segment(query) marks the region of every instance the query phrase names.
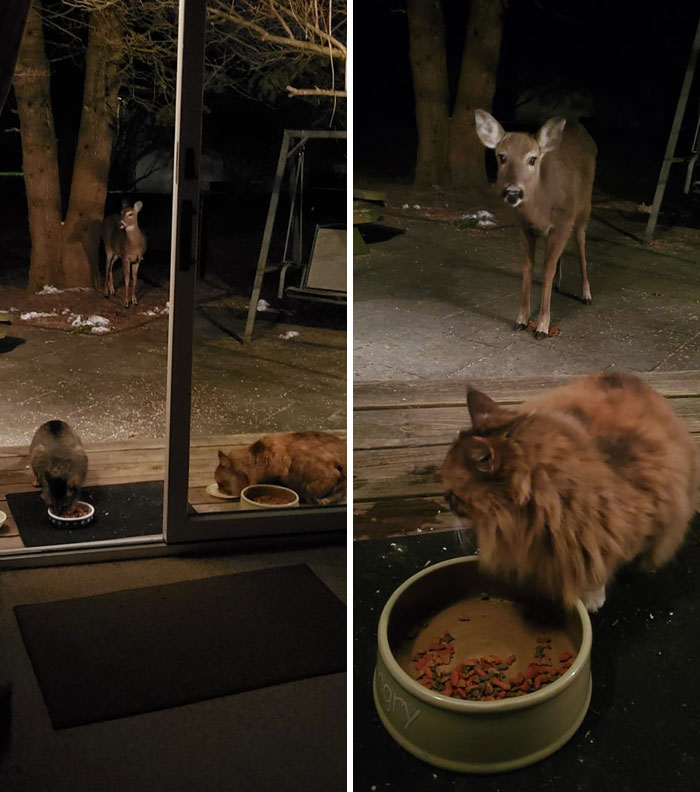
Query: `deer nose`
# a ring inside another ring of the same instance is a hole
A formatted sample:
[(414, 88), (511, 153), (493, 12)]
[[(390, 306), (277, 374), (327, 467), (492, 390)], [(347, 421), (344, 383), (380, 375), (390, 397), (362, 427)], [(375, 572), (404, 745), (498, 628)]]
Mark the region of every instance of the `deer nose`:
[(524, 194), (522, 189), (516, 186), (510, 186), (503, 189), (503, 197), (506, 202), (514, 206), (521, 202)]

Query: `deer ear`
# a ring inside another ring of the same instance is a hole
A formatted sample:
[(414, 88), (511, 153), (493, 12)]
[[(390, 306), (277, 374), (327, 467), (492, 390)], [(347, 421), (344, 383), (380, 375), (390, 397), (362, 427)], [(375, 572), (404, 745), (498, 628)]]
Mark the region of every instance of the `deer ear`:
[(469, 465), (484, 473), (492, 474), (497, 470), (500, 464), (500, 460), (498, 454), (486, 438), (476, 437), (471, 437), (462, 441), (462, 448), (465, 460)]
[(554, 117), (545, 122), (538, 132), (536, 138), (542, 155), (554, 149), (559, 145), (566, 123), (566, 119), (557, 117)]
[(140, 212), (143, 206), (143, 202), (141, 201), (137, 201), (134, 205), (133, 207), (136, 213)]
[(475, 112), (475, 126), (477, 134), (482, 143), (485, 147), (493, 149), (505, 135), (505, 131), (498, 121), (489, 113), (478, 108)]

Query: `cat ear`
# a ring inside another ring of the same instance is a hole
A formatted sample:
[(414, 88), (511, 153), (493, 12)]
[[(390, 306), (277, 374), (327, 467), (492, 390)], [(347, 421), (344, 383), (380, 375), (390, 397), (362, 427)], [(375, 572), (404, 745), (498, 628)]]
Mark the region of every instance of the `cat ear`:
[(490, 415), (500, 410), (497, 404), (485, 394), (477, 390), (472, 389), (468, 389), (467, 396), (467, 404), (473, 427), (478, 428), (486, 423)]
[(463, 447), (463, 451), (466, 461), (481, 472), (488, 473), (494, 473), (498, 468), (500, 464), (499, 456), (487, 439), (479, 437), (469, 437), (462, 441)]
[(219, 449), (218, 454), (219, 463), (225, 467), (230, 467), (230, 460), (227, 454), (226, 454)]

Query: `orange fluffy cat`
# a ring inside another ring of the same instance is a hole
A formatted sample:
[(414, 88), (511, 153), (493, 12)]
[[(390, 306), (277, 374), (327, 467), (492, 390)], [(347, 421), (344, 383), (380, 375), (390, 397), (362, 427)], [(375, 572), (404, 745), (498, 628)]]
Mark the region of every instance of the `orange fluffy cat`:
[(308, 431), (268, 435), (261, 438), (247, 448), (231, 450), (228, 454), (218, 451), (219, 464), (215, 472), (215, 479), (220, 490), (229, 495), (238, 495), (245, 486), (260, 483), (280, 483), (295, 490), (304, 502), (320, 505), (327, 505), (342, 501), (346, 493), (346, 445), (344, 441), (332, 434)]
[(502, 408), (480, 391), (468, 390), (467, 402), (473, 428), (462, 432), (442, 465), (441, 473), (449, 506), (475, 529), (483, 566), (492, 573), (532, 585), (546, 595), (571, 606), (580, 596), (589, 610), (597, 610), (605, 601), (605, 587), (618, 567), (637, 558), (650, 571), (669, 561), (680, 545), (698, 504), (700, 481), (700, 454), (684, 422), (677, 416), (667, 400), (635, 376), (615, 373), (589, 376), (534, 398), (514, 410)]

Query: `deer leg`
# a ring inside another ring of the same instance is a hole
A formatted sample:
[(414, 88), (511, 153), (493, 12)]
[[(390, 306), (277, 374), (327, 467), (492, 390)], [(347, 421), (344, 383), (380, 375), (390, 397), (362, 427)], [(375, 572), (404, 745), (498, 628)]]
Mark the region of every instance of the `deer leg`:
[(107, 252), (105, 268), (105, 283), (104, 296), (107, 297), (114, 293), (113, 280), (112, 275), (113, 267), (116, 257), (113, 252)]
[(584, 304), (590, 305), (592, 301), (590, 286), (587, 275), (587, 266), (585, 250), (585, 243), (586, 231), (585, 226), (581, 226), (576, 231), (576, 239), (581, 268), (582, 288), (582, 299)]
[(131, 263), (126, 256), (121, 260), (123, 261), (124, 283), (125, 288), (124, 307), (129, 308), (129, 296)]
[(566, 229), (551, 231), (547, 239), (547, 246), (545, 259), (540, 311), (538, 322), (535, 334), (536, 339), (540, 340), (548, 336), (550, 323), (550, 309), (552, 286), (557, 263), (563, 252), (570, 230)]
[(138, 271), (140, 263), (140, 259), (137, 259), (132, 265), (132, 304), (137, 305), (138, 301), (136, 297), (137, 279)]
[(533, 265), (536, 249), (536, 236), (530, 232), (523, 231), (522, 239), (524, 250), (520, 310), (513, 329), (517, 331), (526, 329), (529, 320), (530, 310), (530, 303), (531, 281)]
[(564, 257), (560, 256), (557, 262), (556, 268), (554, 289), (558, 292), (562, 291), (561, 290), (561, 283), (563, 270), (562, 261)]

